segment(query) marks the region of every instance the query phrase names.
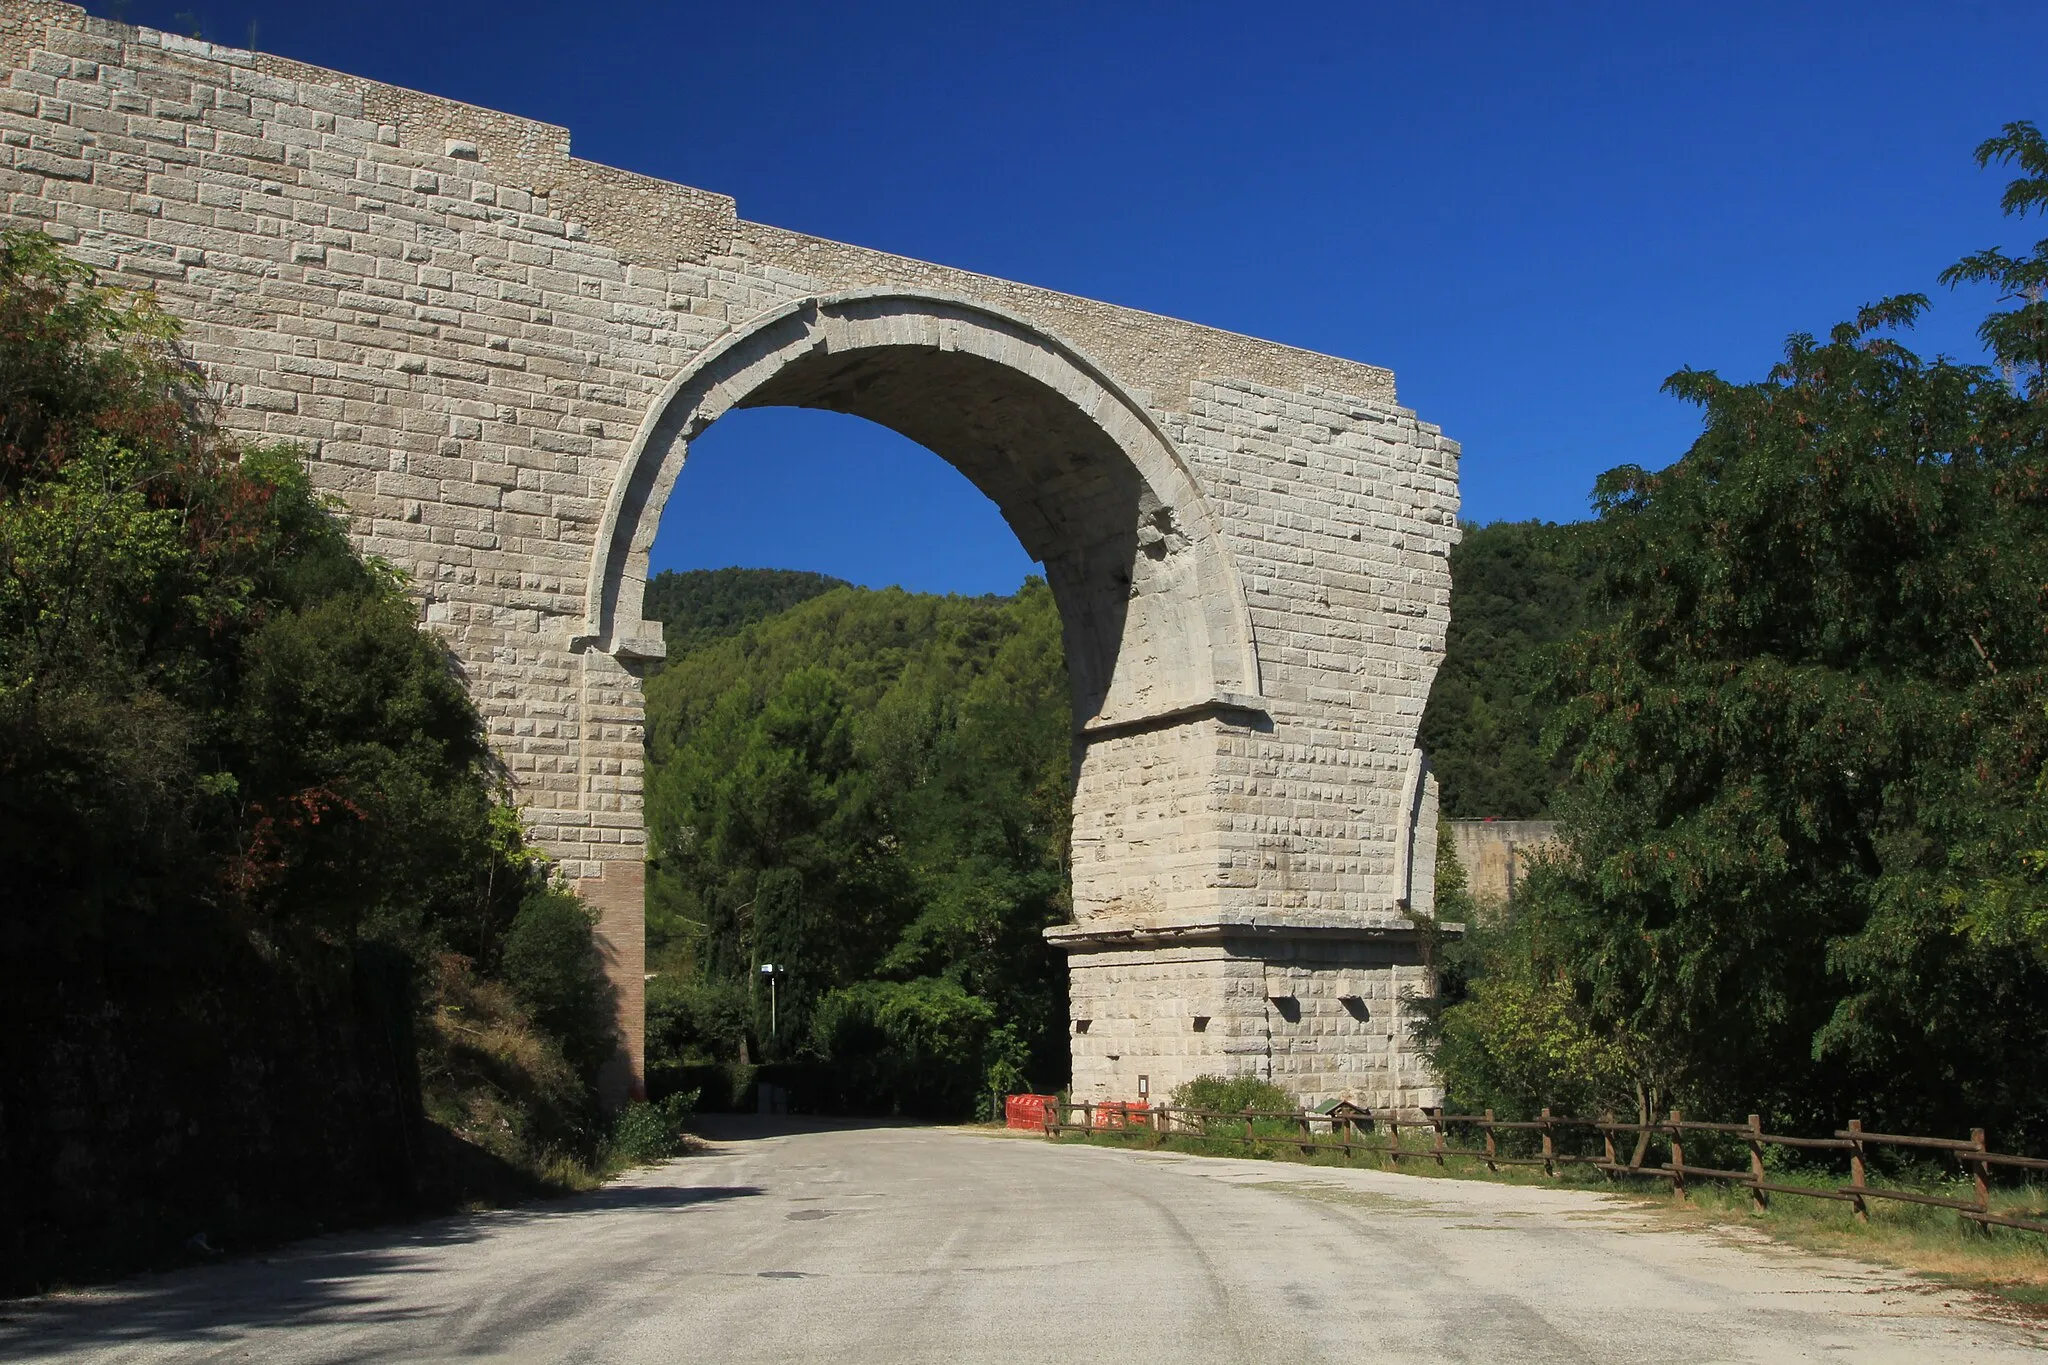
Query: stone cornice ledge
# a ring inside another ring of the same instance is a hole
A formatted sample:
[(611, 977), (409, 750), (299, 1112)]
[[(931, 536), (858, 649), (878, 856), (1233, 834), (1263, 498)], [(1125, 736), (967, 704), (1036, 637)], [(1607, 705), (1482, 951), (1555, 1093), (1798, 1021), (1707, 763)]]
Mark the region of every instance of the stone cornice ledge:
[(1227, 692), (1218, 692), (1198, 700), (1169, 704), (1131, 716), (1090, 720), (1079, 726), (1078, 735), (1083, 742), (1169, 726), (1210, 716), (1227, 716), (1257, 728), (1271, 728), (1270, 704), (1265, 697)]
[[(1393, 941), (1414, 939), (1421, 931), (1417, 924), (1399, 912), (1372, 912), (1339, 916), (1321, 912), (1267, 910), (1199, 916), (1148, 916), (1141, 919), (1109, 919), (1089, 923), (1053, 926), (1042, 932), (1052, 946), (1071, 951), (1110, 947), (1191, 945), (1243, 938), (1283, 938), (1361, 941)], [(1462, 935), (1464, 924), (1445, 923), (1435, 926), (1441, 934)]]

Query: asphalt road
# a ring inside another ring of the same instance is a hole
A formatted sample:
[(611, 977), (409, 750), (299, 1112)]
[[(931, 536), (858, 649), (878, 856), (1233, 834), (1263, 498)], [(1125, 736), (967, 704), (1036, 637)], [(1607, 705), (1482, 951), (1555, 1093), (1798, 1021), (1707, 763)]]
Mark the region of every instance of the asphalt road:
[(2039, 1360), (2041, 1332), (1980, 1316), (1966, 1297), (1867, 1266), (1795, 1253), (1731, 1234), (1675, 1229), (1653, 1212), (1579, 1192), (1083, 1148), (930, 1128), (738, 1129), (710, 1151), (634, 1175), (590, 1196), (524, 1209), (305, 1243), (273, 1256), (134, 1280), (110, 1291), (0, 1304), (0, 1360), (124, 1362), (757, 1362), (1360, 1362), (1945, 1362)]

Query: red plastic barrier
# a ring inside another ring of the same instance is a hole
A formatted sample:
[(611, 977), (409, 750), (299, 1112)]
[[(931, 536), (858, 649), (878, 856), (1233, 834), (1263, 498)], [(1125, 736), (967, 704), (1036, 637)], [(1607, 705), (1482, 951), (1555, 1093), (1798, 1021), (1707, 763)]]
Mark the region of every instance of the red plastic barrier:
[(1148, 1126), (1149, 1121), (1149, 1107), (1142, 1102), (1128, 1101), (1104, 1101), (1095, 1104), (1093, 1114), (1093, 1128), (1100, 1129)]
[(1040, 1131), (1044, 1129), (1048, 1111), (1057, 1101), (1057, 1097), (1052, 1095), (1021, 1094), (1008, 1096), (1005, 1103), (1005, 1120), (1007, 1128)]

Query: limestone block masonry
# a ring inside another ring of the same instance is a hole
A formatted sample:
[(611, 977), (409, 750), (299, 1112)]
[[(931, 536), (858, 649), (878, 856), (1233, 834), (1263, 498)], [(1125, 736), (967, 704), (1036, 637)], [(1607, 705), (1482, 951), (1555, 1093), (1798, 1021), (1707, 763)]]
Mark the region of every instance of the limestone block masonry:
[(1387, 370), (740, 220), (730, 198), (574, 159), (564, 129), (284, 60), (94, 19), (55, 0), (0, 0), (0, 181), (8, 224), (46, 229), (113, 282), (156, 289), (235, 425), (249, 437), (297, 444), (320, 487), (342, 500), (359, 544), (410, 574), (426, 624), (450, 645), (514, 779), (530, 832), (595, 903), (626, 1044), (609, 1084), (616, 1097), (639, 1083), (643, 973), (642, 673), (663, 645), (640, 611), (649, 545), (691, 439), (729, 407), (780, 404), (845, 410), (890, 425), (951, 461), (992, 498), (1049, 578), (1061, 610), (1075, 693), (1074, 923), (1048, 935), (1071, 956), (1076, 1095), (1123, 1099), (1203, 1071), (1258, 1071), (1312, 1102), (1337, 1095), (1380, 1106), (1429, 1102), (1436, 1092), (1409, 1045), (1398, 997), (1427, 985), (1406, 910), (1428, 908), (1433, 874), (1435, 790), (1413, 742), (1444, 637), (1457, 497), (1456, 446), (1399, 405)]
[(1484, 914), (1499, 915), (1512, 903), (1520, 883), (1533, 860), (1538, 860), (1560, 846), (1557, 823), (1549, 820), (1513, 820), (1463, 819), (1450, 821), (1455, 850), (1466, 877), (1468, 892)]

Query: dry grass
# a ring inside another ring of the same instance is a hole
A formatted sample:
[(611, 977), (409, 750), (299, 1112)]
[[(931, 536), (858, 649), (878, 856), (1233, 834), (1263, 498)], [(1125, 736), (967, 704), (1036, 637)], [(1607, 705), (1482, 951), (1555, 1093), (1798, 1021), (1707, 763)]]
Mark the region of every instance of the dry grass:
[[(1742, 1225), (1804, 1249), (1856, 1257), (1936, 1277), (2031, 1307), (2048, 1307), (2048, 1236), (2016, 1229), (1980, 1226), (1948, 1210), (1878, 1199), (1870, 1199), (1868, 1223), (1858, 1222), (1848, 1203), (1773, 1194), (1767, 1209), (1755, 1210), (1748, 1190), (1712, 1182), (1695, 1185), (1682, 1208), (1667, 1193), (1659, 1200), (1673, 1217), (1689, 1223)], [(1993, 1212), (2043, 1221), (2048, 1189), (2032, 1185), (1992, 1192)], [(1839, 1181), (1774, 1173), (1772, 1182), (1838, 1188)], [(1948, 1197), (1970, 1197), (1967, 1186), (1927, 1189)]]
[(592, 1160), (599, 1148), (593, 1139), (597, 1117), (576, 1074), (553, 1041), (539, 1031), (503, 984), (482, 977), (461, 957), (447, 953), (434, 960), (428, 982), (430, 997), (419, 1048), (423, 1100), (428, 1117), (459, 1138), (533, 1181), (541, 1191), (566, 1193), (594, 1188), (609, 1174)]

